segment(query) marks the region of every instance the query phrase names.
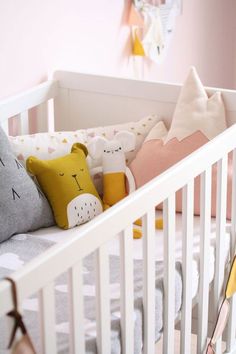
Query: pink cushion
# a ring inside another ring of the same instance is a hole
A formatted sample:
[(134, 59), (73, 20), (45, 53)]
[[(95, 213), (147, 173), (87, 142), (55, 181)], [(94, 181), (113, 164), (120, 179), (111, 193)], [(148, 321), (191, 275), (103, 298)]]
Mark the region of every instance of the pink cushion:
[[(137, 188), (143, 185), (166, 170), (173, 165), (209, 141), (203, 133), (199, 131), (197, 131), (180, 141), (176, 138), (173, 138), (164, 145), (162, 140), (158, 139), (151, 140), (144, 143), (130, 166), (131, 171), (134, 176)], [(200, 215), (200, 177), (195, 178), (194, 195), (194, 211), (195, 215)], [(229, 159), (228, 174), (228, 179), (227, 218), (230, 219), (231, 213), (231, 197), (232, 163), (231, 158)], [(217, 170), (215, 165), (212, 170), (212, 216), (216, 216), (216, 192)], [(180, 190), (176, 195), (176, 211), (181, 212), (182, 210), (182, 194)]]

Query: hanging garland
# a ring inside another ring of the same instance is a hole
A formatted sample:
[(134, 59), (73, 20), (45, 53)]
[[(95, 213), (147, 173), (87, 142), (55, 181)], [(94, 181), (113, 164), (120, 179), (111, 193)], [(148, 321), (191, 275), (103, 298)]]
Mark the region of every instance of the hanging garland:
[(173, 0), (171, 4), (162, 4), (158, 5), (144, 0), (133, 0), (130, 11), (129, 20), (129, 24), (131, 27), (132, 41), (133, 45), (132, 52), (133, 55), (147, 57), (153, 61), (159, 63), (164, 54), (168, 45), (170, 35), (172, 34), (176, 15), (179, 13), (180, 5), (180, 0)]

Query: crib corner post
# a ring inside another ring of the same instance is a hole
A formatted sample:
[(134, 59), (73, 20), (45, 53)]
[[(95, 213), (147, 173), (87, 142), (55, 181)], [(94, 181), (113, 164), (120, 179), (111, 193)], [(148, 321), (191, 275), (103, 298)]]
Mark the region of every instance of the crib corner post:
[[(230, 311), (226, 335), (226, 352), (227, 354), (231, 354), (236, 353), (236, 295), (234, 295), (232, 299), (230, 301)], [(231, 217), (231, 248), (230, 246), (231, 252), (231, 260), (234, 257), (236, 249), (236, 193), (236, 149), (234, 149), (233, 152), (233, 165), (232, 188), (232, 194)]]

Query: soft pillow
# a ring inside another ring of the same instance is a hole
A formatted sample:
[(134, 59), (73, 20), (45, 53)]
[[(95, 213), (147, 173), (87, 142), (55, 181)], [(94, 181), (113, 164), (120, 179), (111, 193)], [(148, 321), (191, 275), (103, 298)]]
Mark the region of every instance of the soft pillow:
[(96, 137), (89, 143), (88, 148), (89, 153), (92, 158), (96, 158), (98, 157), (102, 159), (103, 187), (103, 196), (104, 208), (107, 208), (115, 204), (122, 199), (127, 195), (126, 186), (126, 171), (125, 152), (133, 150), (135, 147), (135, 135), (126, 131), (122, 131), (117, 133), (114, 139), (109, 141), (107, 139), (100, 137)]
[(169, 141), (174, 138), (176, 138), (180, 141), (189, 136), (199, 131), (209, 140), (210, 140), (222, 132), (227, 129), (224, 104), (220, 92), (215, 92), (212, 96), (208, 98), (207, 94), (194, 67), (192, 67), (186, 80), (181, 90), (172, 120), (171, 126), (166, 139), (165, 142)]
[(151, 130), (145, 139), (144, 143), (145, 142), (156, 139), (159, 140), (164, 140), (166, 138), (168, 131), (166, 127), (164, 122), (163, 121), (159, 121)]
[[(179, 161), (206, 143), (212, 138), (223, 131), (226, 127), (224, 106), (219, 92), (208, 98), (195, 70), (191, 69), (188, 77), (182, 88), (176, 107), (171, 127), (166, 137), (155, 137), (151, 140), (145, 142), (130, 166), (136, 182), (136, 187), (140, 187), (144, 184), (160, 174)], [(200, 212), (200, 179), (198, 176), (195, 180), (194, 212), (197, 216)], [(212, 216), (216, 216), (216, 165), (212, 170)], [(178, 192), (176, 196), (176, 211), (182, 211), (182, 193)], [(230, 209), (231, 183), (228, 183), (228, 200), (227, 217), (230, 218)], [(228, 182), (231, 178), (231, 168), (229, 164)]]
[(18, 160), (13, 153), (7, 137), (0, 126), (0, 243), (6, 240), (16, 233), (23, 233), (43, 227), (48, 227), (54, 224), (53, 215), (47, 200), (40, 189), (27, 173), (25, 169)]
[(60, 228), (67, 229), (86, 222), (102, 212), (102, 204), (97, 192), (92, 182), (86, 162), (87, 149), (83, 144), (77, 143), (72, 146), (71, 153), (60, 158), (49, 160), (40, 160), (35, 157), (29, 157), (26, 162), (27, 168), (29, 172), (35, 175), (42, 189), (46, 195), (52, 207), (56, 222)]
[[(145, 138), (154, 125), (157, 123), (158, 119), (157, 115), (150, 115), (136, 122), (130, 122), (123, 124), (100, 127), (66, 132), (42, 133), (13, 137), (9, 137), (14, 153), (23, 164), (29, 156), (33, 155), (41, 159), (51, 159), (63, 156), (64, 155), (70, 153), (70, 148), (73, 143), (79, 142), (86, 145), (90, 142), (93, 137), (98, 136), (104, 137), (109, 140), (113, 140), (117, 132), (124, 130), (132, 132), (136, 135), (136, 145), (134, 151), (126, 153), (126, 157), (127, 163), (131, 162), (140, 148)], [(92, 168), (101, 165), (101, 160), (93, 160), (88, 157), (87, 161), (91, 169)]]

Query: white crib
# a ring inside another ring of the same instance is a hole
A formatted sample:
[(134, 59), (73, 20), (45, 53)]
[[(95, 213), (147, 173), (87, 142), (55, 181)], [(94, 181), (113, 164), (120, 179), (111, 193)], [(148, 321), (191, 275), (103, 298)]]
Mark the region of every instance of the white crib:
[[(226, 215), (227, 160), (229, 152), (233, 151), (233, 164), (234, 168), (231, 227), (231, 256), (235, 254), (236, 240), (236, 125), (236, 92), (221, 89), (226, 107), (228, 124), (232, 126), (219, 136), (159, 176), (107, 211), (79, 229), (74, 228), (70, 232), (72, 237), (62, 243), (53, 247), (12, 275), (17, 284), (20, 303), (34, 293), (39, 292), (40, 302), (42, 346), (44, 354), (56, 353), (54, 279), (66, 271), (69, 275), (70, 313), (70, 353), (85, 354), (85, 342), (83, 326), (83, 299), (80, 295), (83, 287), (82, 270), (82, 259), (92, 252), (96, 251), (96, 302), (97, 344), (99, 353), (106, 354), (111, 353), (110, 334), (110, 320), (109, 275), (107, 243), (118, 234), (120, 239), (121, 279), (121, 323), (122, 353), (130, 354), (134, 352), (133, 315), (133, 271), (132, 248), (132, 223), (141, 216), (143, 221), (143, 280), (144, 328), (143, 353), (150, 354), (155, 352), (154, 296), (155, 276), (154, 241), (155, 232), (154, 228), (155, 206), (164, 201), (164, 292), (172, 296), (165, 296), (164, 303), (163, 353), (174, 353), (175, 310), (174, 306), (175, 278), (175, 244), (173, 236), (175, 232), (175, 192), (183, 187), (183, 231), (184, 243), (182, 264), (183, 270), (183, 300), (181, 313), (179, 317), (181, 333), (181, 354), (191, 353), (191, 331), (197, 333), (197, 354), (203, 353), (206, 347), (207, 337), (212, 330), (210, 317), (217, 313), (227, 272), (222, 257), (222, 235), (225, 231)], [(169, 124), (181, 86), (151, 82), (143, 82), (125, 79), (103, 77), (64, 71), (54, 72), (52, 79), (26, 92), (8, 99), (0, 103), (0, 123), (8, 130), (8, 118), (17, 115), (20, 119), (20, 134), (28, 132), (28, 110), (37, 106), (38, 131), (70, 130), (137, 120), (146, 114), (157, 113)], [(191, 281), (192, 271), (193, 198), (194, 178), (201, 174), (201, 214), (200, 275), (198, 295), (195, 300), (198, 305), (197, 326), (193, 326), (192, 311)], [(217, 201), (215, 275), (213, 283), (209, 287), (208, 276), (208, 263), (210, 219), (211, 168), (217, 161)], [(227, 353), (236, 353), (236, 298), (231, 303), (229, 323), (225, 335)], [(0, 281), (0, 317), (13, 309), (10, 285), (7, 281)], [(213, 313), (209, 312), (209, 292), (213, 303)], [(221, 352), (221, 339), (217, 345), (217, 353)], [(214, 88), (207, 91), (213, 92)]]

